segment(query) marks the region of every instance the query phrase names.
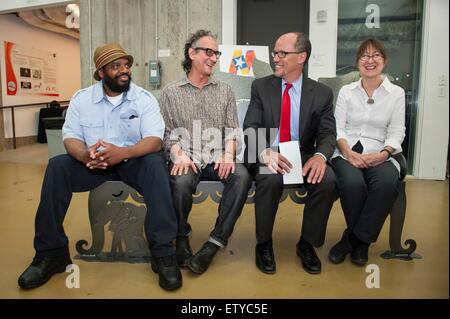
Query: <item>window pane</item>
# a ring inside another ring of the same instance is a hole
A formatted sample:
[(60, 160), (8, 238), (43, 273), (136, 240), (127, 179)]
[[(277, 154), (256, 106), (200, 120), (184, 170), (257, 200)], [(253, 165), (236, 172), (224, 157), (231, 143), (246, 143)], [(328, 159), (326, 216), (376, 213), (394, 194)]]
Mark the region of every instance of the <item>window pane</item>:
[(404, 154), (408, 162), (408, 173), (412, 172), (415, 137), (415, 131), (417, 107), (417, 98), (419, 75), (423, 0), (373, 0), (369, 1), (353, 0), (339, 0), (338, 27), (338, 38), (336, 75), (342, 75), (357, 70), (355, 63), (355, 56), (357, 48), (362, 41), (370, 37), (376, 38), (382, 41), (385, 45), (388, 57), (388, 63), (384, 72), (392, 78), (394, 83), (400, 86), (406, 91), (406, 136), (402, 146)]

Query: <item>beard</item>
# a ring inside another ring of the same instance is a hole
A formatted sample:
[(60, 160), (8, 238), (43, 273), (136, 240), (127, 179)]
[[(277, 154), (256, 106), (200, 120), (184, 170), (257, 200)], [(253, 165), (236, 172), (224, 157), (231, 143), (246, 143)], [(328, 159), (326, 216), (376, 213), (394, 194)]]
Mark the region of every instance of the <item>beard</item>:
[(129, 77), (128, 81), (120, 85), (119, 78), (124, 74), (120, 74), (114, 77), (111, 77), (106, 74), (104, 74), (103, 80), (105, 85), (112, 91), (118, 93), (122, 93), (129, 90), (131, 79), (131, 75), (129, 75)]

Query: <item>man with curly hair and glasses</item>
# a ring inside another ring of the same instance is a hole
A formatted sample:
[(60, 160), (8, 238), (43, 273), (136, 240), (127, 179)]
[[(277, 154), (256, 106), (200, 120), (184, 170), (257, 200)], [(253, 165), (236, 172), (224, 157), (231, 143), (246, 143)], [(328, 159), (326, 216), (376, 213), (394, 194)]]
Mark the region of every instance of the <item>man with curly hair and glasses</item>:
[[(236, 152), (239, 140), (237, 111), (235, 98), (230, 86), (212, 77), (213, 70), (221, 54), (215, 37), (209, 31), (199, 30), (188, 39), (184, 48), (185, 60), (181, 63), (187, 76), (180, 80), (169, 84), (161, 91), (160, 104), (166, 125), (165, 146), (170, 155), (171, 161), (169, 165), (173, 202), (179, 221), (176, 245), (177, 260), (180, 266), (187, 266), (193, 273), (202, 274), (207, 270), (218, 250), (226, 246), (245, 203), (251, 183), (251, 179), (244, 165), (236, 162)], [(223, 195), (218, 210), (218, 216), (214, 227), (208, 239), (194, 256), (188, 240), (192, 230), (188, 220), (193, 201), (192, 197), (201, 179), (221, 181), (224, 185)], [(197, 128), (201, 130), (200, 138), (195, 138)], [(178, 133), (185, 133), (182, 139)]]

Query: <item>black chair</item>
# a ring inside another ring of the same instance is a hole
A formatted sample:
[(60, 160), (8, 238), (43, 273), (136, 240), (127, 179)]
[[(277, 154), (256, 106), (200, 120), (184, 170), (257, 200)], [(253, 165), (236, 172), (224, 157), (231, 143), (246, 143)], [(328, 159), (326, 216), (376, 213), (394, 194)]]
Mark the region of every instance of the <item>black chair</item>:
[(61, 108), (59, 103), (55, 101), (53, 101), (49, 104), (50, 106), (51, 107), (41, 108), (39, 114), (38, 131), (38, 135), (37, 139), (38, 143), (47, 143), (47, 139), (45, 129), (45, 125), (43, 119), (45, 118), (49, 118), (62, 117), (63, 109)]

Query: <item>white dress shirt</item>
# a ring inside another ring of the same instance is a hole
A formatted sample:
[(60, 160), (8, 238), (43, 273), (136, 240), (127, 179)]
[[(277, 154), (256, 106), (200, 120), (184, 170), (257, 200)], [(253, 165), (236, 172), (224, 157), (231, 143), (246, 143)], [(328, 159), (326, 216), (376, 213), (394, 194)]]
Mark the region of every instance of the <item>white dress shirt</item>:
[[(335, 114), (337, 133), (337, 140), (342, 139), (346, 139), (350, 149), (359, 140), (363, 146), (363, 154), (367, 153), (380, 152), (384, 147), (389, 146), (394, 149), (394, 154), (398, 153), (402, 151), (401, 144), (405, 136), (405, 95), (404, 90), (400, 87), (391, 83), (386, 76), (381, 85), (374, 91), (373, 96), (374, 104), (367, 103), (369, 97), (362, 86), (361, 80), (344, 86), (340, 90), (336, 104)], [(345, 158), (337, 147), (332, 158), (339, 156)], [(400, 168), (398, 162), (391, 158), (390, 159), (399, 171)]]

